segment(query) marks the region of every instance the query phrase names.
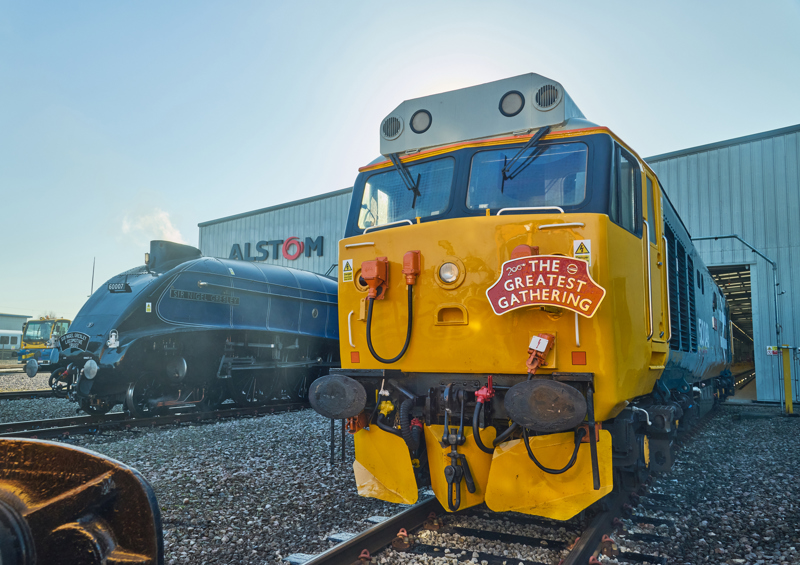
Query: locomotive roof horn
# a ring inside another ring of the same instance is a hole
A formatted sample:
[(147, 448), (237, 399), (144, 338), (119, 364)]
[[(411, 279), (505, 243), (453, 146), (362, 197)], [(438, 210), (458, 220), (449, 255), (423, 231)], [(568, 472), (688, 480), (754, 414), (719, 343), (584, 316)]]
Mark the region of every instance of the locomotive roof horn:
[(465, 141), (534, 130), (547, 126), (555, 126), (573, 118), (584, 119), (584, 116), (560, 83), (537, 74), (527, 74), (457, 90), (404, 101), (380, 123), (380, 149), (383, 156)]

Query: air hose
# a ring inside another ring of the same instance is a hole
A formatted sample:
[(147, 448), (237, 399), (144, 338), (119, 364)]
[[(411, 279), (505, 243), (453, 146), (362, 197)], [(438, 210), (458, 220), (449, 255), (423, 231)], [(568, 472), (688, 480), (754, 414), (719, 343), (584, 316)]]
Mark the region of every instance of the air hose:
[(523, 438), (529, 457), (537, 466), (541, 470), (549, 474), (561, 474), (570, 469), (575, 464), (582, 438), (586, 435), (586, 430), (581, 427), (575, 433), (575, 447), (571, 457), (567, 464), (562, 469), (551, 469), (544, 466), (535, 458), (529, 443), (528, 429), (523, 427)]
[(479, 423), (479, 419), (480, 411), (483, 406), (483, 402), (477, 401), (472, 422), (473, 434), (476, 444), (480, 450), (488, 454), (494, 454), (494, 449), (485, 446), (482, 441), (480, 434)]
[(519, 425), (516, 423), (512, 423), (505, 431), (495, 438), (492, 445), (496, 446), (505, 441), (512, 433), (518, 429)]
[(420, 440), (419, 433), (415, 434), (412, 429), (411, 422), (411, 410), (414, 404), (414, 400), (410, 399), (407, 399), (400, 404), (400, 423), (402, 436), (411, 451), (414, 452), (418, 449)]
[(401, 432), (392, 426), (388, 424), (383, 421), (383, 416), (379, 414), (376, 420), (377, 425), (381, 430), (385, 431), (394, 435), (401, 436)]
[(386, 359), (379, 356), (376, 352), (373, 346), (371, 336), (372, 315), (373, 311), (374, 298), (368, 298), (368, 306), (366, 334), (368, 347), (370, 352), (377, 361), (387, 364), (396, 363), (406, 352), (409, 345), (411, 336), (413, 315), (412, 314), (412, 293), (413, 285), (407, 285), (408, 293), (408, 301), (407, 332), (405, 342), (401, 351), (398, 355), (390, 359)]

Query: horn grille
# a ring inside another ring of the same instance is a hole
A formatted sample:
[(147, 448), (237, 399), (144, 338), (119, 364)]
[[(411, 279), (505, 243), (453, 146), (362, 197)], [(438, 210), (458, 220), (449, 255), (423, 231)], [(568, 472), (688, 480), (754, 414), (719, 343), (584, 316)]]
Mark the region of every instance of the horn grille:
[(402, 133), (403, 127), (403, 122), (399, 117), (393, 116), (388, 116), (383, 122), (381, 126), (381, 133), (384, 138), (388, 140), (396, 139)]
[(557, 104), (560, 98), (560, 90), (554, 85), (550, 84), (546, 84), (537, 91), (535, 95), (535, 102), (538, 107), (545, 110), (551, 108)]

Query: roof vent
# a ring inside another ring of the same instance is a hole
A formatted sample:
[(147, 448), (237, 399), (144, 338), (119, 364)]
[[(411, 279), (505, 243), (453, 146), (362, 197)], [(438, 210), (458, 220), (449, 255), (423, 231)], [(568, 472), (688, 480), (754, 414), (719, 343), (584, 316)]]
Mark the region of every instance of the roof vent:
[(535, 102), (538, 107), (543, 110), (547, 110), (557, 105), (560, 100), (561, 93), (557, 86), (550, 84), (546, 84), (537, 91), (535, 95)]
[(403, 128), (403, 122), (401, 118), (396, 116), (388, 116), (383, 122), (381, 126), (381, 133), (385, 140), (394, 140), (401, 135)]

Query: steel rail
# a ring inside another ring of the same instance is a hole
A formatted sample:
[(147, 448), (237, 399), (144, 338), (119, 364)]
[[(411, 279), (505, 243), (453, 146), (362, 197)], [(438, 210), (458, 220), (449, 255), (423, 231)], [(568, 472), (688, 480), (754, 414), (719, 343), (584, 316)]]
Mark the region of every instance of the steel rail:
[(53, 391), (50, 389), (43, 389), (41, 390), (9, 391), (0, 392), (0, 400), (13, 400), (22, 399), (45, 398), (49, 398), (54, 397)]
[(431, 498), (416, 504), (394, 516), (364, 531), (351, 539), (339, 544), (306, 562), (305, 565), (351, 565), (357, 561), (362, 550), (367, 549), (372, 555), (389, 546), (401, 528), (410, 532), (419, 528), (425, 521), (430, 513), (443, 514), (444, 509), (435, 497)]
[(101, 416), (84, 416), (25, 422), (0, 423), (0, 437), (12, 437), (43, 438), (64, 437), (75, 434), (90, 433), (116, 428), (153, 427), (184, 422), (200, 422), (249, 416), (259, 416), (308, 408), (308, 403), (298, 403), (278, 404), (241, 408), (233, 408), (201, 413), (191, 411), (174, 414), (168, 414), (146, 418), (130, 418), (124, 413), (114, 413)]

